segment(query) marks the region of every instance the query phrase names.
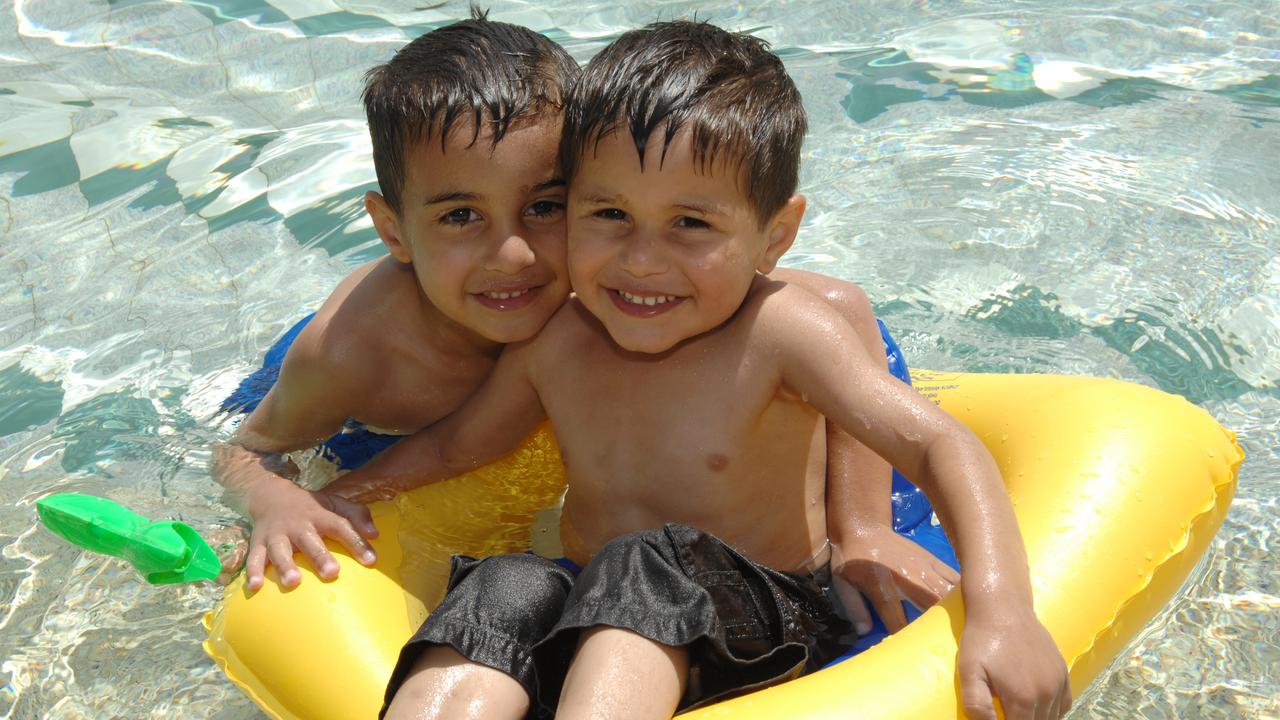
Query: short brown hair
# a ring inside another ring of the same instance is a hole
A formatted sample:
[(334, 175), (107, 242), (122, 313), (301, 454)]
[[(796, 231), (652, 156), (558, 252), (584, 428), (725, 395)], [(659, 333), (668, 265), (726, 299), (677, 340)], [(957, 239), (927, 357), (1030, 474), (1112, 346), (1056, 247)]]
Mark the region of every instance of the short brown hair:
[(730, 32), (704, 22), (676, 21), (656, 23), (621, 36), (590, 61), (568, 96), (560, 153), (566, 181), (572, 180), (583, 152), (607, 133), (627, 127), (642, 161), (649, 136), (659, 127), (663, 127), (663, 158), (673, 137), (684, 127), (691, 129), (695, 160), (704, 167), (719, 160), (744, 168), (747, 196), (762, 226), (793, 196), (798, 180), (800, 150), (807, 126), (799, 91), (766, 41), (749, 35)]
[(405, 175), (405, 152), (410, 143), (438, 136), (442, 144), (460, 118), (474, 120), (473, 144), (487, 122), (495, 146), (515, 121), (538, 115), (550, 109), (561, 110), (565, 88), (577, 74), (577, 64), (558, 44), (526, 28), (489, 20), (486, 14), (472, 7), (472, 18), (425, 33), (401, 49), (391, 60), (368, 71), (363, 97), (372, 142), (375, 170), (382, 194), (395, 212), (401, 213), (401, 196)]

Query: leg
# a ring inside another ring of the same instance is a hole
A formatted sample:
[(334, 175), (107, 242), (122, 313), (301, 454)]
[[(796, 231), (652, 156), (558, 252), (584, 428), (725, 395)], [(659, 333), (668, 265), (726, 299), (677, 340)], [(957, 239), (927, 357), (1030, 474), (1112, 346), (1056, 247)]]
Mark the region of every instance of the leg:
[(686, 649), (653, 642), (634, 632), (614, 627), (599, 626), (584, 631), (563, 688), (556, 717), (560, 720), (603, 718), (626, 720), (668, 719), (672, 717), (683, 694), (688, 672), (688, 653)]
[(385, 717), (418, 720), (428, 718), (525, 718), (538, 691), (538, 679), (530, 652), (534, 645), (551, 632), (574, 581), (570, 572), (550, 561), (527, 554), (511, 554), (476, 560), (455, 555), (448, 594), (405, 646), (388, 685)]
[(469, 661), (450, 646), (435, 646), (421, 656), (397, 691), (385, 716), (386, 720), (520, 719), (527, 714), (530, 702), (528, 694), (522, 685), (506, 673)]

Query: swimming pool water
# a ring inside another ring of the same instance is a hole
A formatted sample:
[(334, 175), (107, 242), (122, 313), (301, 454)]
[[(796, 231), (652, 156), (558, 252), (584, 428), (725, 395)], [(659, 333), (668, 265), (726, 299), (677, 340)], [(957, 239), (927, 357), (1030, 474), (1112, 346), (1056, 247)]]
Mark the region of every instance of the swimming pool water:
[[(583, 6), (581, 2), (492, 2), (492, 17), (540, 29), (584, 61), (620, 32), (652, 21), (693, 15), (770, 39), (798, 82), (811, 118), (801, 185), (811, 204), (800, 241), (785, 262), (861, 282), (915, 366), (972, 371), (1076, 373), (1123, 378), (1185, 395), (1237, 432), (1247, 453), (1235, 503), (1200, 569), (1171, 604), (1077, 703), (1074, 718), (1280, 718), (1280, 577), (1276, 562), (1280, 369), (1280, 22), (1274, 0), (1243, 2), (940, 2), (936, 0), (764, 3), (658, 1)], [(199, 617), (219, 596), (212, 587), (149, 587), (121, 563), (81, 553), (35, 527), (34, 500), (55, 490), (104, 494), (151, 516), (180, 518), (203, 530), (233, 520), (207, 470), (209, 441), (224, 434), (214, 406), (287, 326), (316, 305), (351, 267), (382, 252), (360, 202), (375, 182), (359, 99), (362, 74), (413, 36), (465, 15), (465, 4), (355, 0), (17, 0), (0, 8), (0, 716), (8, 718), (260, 718), (201, 651)]]

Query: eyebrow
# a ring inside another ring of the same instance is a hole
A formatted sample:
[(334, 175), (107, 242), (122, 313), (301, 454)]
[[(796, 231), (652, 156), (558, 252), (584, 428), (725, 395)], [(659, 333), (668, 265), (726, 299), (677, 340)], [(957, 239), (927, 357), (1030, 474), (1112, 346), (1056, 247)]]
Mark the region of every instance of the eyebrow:
[(460, 201), (474, 201), (480, 197), (475, 193), (449, 190), (424, 199), (423, 206), (428, 206), (445, 202)]
[(601, 205), (618, 204), (620, 199), (618, 196), (595, 193), (591, 193), (580, 196), (580, 201), (591, 204)]
[[(423, 207), (442, 203), (458, 201), (470, 202), (477, 200), (481, 197), (478, 193), (453, 190), (447, 190), (427, 198), (423, 202)], [(555, 188), (564, 187), (567, 183), (561, 178), (553, 178), (521, 189), (527, 193), (538, 193)]]
[(719, 203), (710, 202), (686, 201), (685, 202), (675, 203), (674, 207), (705, 215), (715, 215), (726, 214), (723, 208)]
[(557, 177), (534, 185), (529, 188), (528, 192), (538, 193), (555, 188), (561, 188), (566, 187), (565, 179)]

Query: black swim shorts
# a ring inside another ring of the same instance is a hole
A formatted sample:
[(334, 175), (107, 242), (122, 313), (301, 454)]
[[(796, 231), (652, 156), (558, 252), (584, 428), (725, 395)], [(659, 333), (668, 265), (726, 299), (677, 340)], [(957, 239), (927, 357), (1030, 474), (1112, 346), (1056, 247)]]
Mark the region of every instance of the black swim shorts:
[(455, 556), (447, 596), (404, 647), (386, 693), (388, 704), (422, 653), (433, 645), (449, 645), (473, 661), (507, 672), (527, 689), (531, 698), (530, 718), (552, 718), (580, 630), (599, 625), (626, 628), (659, 643), (689, 648), (689, 675), (680, 711), (789, 679), (820, 667), (837, 656), (852, 638), (852, 628), (836, 614), (828, 595), (829, 572), (803, 576), (775, 571), (755, 563), (711, 535), (685, 526), (668, 524), (665, 528), (624, 535), (607, 544), (578, 575), (557, 563), (527, 553), (479, 559)]

